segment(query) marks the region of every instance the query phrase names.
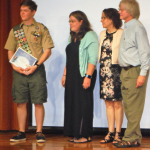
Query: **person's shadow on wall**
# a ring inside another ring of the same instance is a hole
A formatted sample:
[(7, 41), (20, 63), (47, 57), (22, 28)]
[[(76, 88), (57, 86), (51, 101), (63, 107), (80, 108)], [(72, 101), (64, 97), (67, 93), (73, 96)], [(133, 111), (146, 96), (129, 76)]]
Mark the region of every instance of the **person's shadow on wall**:
[(56, 120), (57, 113), (56, 115), (57, 109), (61, 108), (57, 105), (62, 103), (59, 101), (62, 100), (61, 101), (65, 100), (63, 98), (61, 99), (59, 97), (61, 93), (62, 96), (61, 92), (63, 88), (62, 89), (61, 83), (61, 79), (63, 72), (65, 64), (64, 65), (64, 60), (65, 60), (64, 56), (60, 54), (60, 52), (55, 49), (52, 53), (53, 57), (53, 59), (48, 63), (47, 61), (48, 65), (47, 78), (48, 85), (47, 83), (48, 93), (48, 101), (50, 101), (52, 105), (53, 111), (53, 113), (51, 114), (53, 118), (52, 121), (52, 123), (54, 123), (58, 120)]

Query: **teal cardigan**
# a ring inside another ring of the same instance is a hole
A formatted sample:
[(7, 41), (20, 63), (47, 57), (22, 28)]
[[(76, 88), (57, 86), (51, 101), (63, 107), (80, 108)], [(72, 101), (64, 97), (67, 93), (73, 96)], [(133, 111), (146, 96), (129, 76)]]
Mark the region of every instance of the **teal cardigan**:
[[(84, 77), (87, 71), (88, 65), (88, 63), (92, 64), (96, 66), (98, 57), (99, 47), (98, 39), (97, 34), (93, 31), (89, 31), (89, 33), (88, 31), (80, 42), (79, 49), (79, 67), (81, 68), (79, 68), (81, 76)], [(71, 43), (71, 36), (69, 36), (68, 44)]]

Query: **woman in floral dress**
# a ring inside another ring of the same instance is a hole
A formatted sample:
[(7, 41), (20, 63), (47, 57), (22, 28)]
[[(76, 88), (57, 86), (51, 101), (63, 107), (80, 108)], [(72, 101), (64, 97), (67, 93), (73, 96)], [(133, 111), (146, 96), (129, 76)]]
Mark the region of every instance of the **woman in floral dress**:
[[(105, 100), (107, 116), (109, 131), (108, 133), (103, 140), (100, 141), (100, 143), (106, 143), (111, 142), (116, 143), (121, 140), (121, 129), (123, 118), (123, 107), (122, 102), (121, 87), (121, 83), (120, 78), (121, 68), (118, 63), (118, 59), (119, 45), (121, 37), (123, 31), (120, 27), (122, 26), (122, 21), (121, 23), (120, 17), (117, 10), (112, 8), (108, 8), (110, 9), (104, 9), (102, 13), (101, 21), (104, 29), (105, 28), (107, 29), (103, 31), (100, 34), (100, 44), (99, 53), (100, 71), (99, 75), (100, 79), (100, 98), (104, 100)], [(115, 122), (116, 124), (116, 134), (115, 131)]]

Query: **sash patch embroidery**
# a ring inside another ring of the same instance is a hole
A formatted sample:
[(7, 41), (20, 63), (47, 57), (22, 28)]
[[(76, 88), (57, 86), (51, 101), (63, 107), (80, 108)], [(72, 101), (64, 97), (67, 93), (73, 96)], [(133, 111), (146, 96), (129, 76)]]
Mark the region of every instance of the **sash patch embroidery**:
[(26, 38), (24, 33), (23, 29), (19, 29), (21, 30), (14, 31), (14, 34), (16, 39), (19, 46), (20, 47), (30, 54), (32, 53), (30, 49)]

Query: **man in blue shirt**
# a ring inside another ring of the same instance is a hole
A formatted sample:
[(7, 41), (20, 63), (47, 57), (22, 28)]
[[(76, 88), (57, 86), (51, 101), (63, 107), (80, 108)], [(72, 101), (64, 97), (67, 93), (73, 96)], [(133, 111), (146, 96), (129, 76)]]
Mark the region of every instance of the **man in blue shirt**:
[(127, 127), (125, 131), (124, 136), (121, 142), (115, 144), (115, 146), (123, 148), (126, 147), (136, 147), (140, 145), (142, 137), (140, 129), (140, 121), (142, 116), (145, 100), (146, 89), (148, 77), (149, 76), (150, 58), (150, 48), (148, 40), (146, 31), (144, 27), (140, 21), (138, 19), (140, 15), (140, 11), (138, 2), (135, 0), (122, 0), (119, 5), (119, 9), (120, 19), (124, 20), (125, 22), (124, 33), (123, 31), (122, 37), (120, 42), (120, 46), (118, 58), (119, 63), (122, 68), (121, 75), (120, 77), (122, 82), (121, 90), (122, 92), (124, 107), (125, 114), (128, 122)]

